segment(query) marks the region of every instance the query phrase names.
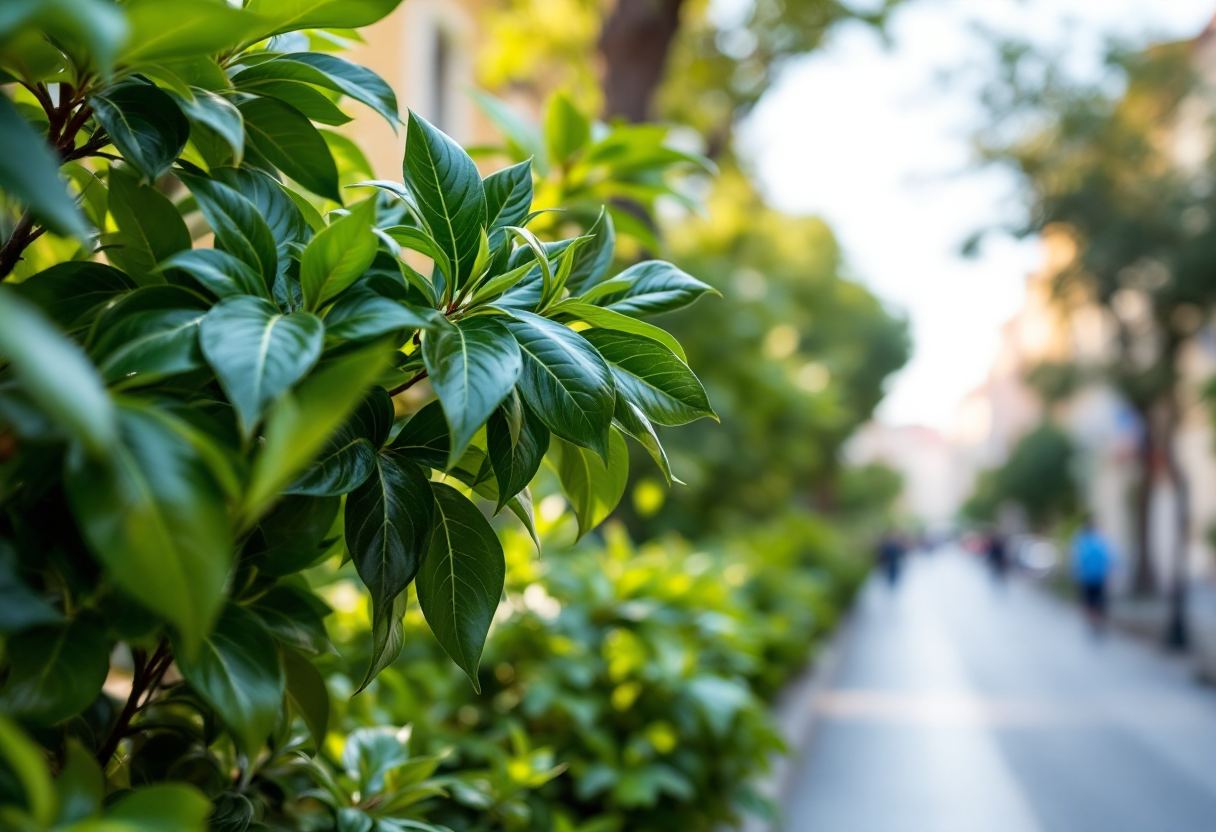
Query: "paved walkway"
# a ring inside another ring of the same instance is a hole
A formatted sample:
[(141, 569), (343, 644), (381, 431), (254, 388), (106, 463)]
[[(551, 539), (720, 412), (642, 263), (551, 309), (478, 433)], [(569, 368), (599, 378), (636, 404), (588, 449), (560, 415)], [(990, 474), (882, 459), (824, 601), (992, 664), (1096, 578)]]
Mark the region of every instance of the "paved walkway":
[(969, 556), (948, 551), (915, 559), (894, 592), (874, 581), (865, 590), (835, 679), (815, 703), (820, 716), (806, 757), (791, 783), (785, 809), (787, 832), (1216, 832), (1216, 693), (1195, 683), (1186, 668), (1116, 634), (1095, 642), (1075, 611), (1025, 585), (996, 586)]

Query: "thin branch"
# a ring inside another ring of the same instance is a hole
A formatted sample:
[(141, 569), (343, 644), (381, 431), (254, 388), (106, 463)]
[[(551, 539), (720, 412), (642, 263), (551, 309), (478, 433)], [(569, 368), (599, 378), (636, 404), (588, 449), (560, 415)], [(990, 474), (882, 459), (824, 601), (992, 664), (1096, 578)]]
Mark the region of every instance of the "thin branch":
[(407, 390), (423, 379), (427, 377), (427, 371), (423, 370), (409, 380), (395, 388), (388, 391), (391, 398)]
[(35, 232), (32, 215), (28, 210), (21, 217), (9, 238), (0, 249), (0, 280), (8, 276), (13, 270), (21, 259), (22, 253), (29, 244), (40, 235), (41, 231)]
[(131, 692), (109, 736), (98, 752), (96, 759), (104, 769), (116, 751), (121, 740), (127, 736), (131, 721), (138, 712), (148, 704), (155, 689), (172, 660), (169, 641), (164, 637), (151, 658), (143, 661), (143, 651), (137, 651)]

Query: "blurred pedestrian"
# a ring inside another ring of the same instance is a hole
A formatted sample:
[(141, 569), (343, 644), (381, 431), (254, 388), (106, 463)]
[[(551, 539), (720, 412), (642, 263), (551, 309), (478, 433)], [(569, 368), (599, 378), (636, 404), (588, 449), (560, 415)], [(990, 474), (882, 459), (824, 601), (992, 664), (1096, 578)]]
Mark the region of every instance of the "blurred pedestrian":
[(991, 572), (998, 585), (1003, 584), (1009, 568), (1009, 548), (1008, 541), (999, 531), (994, 529), (990, 533), (986, 542), (985, 555)]
[(890, 530), (881, 538), (878, 549), (878, 559), (890, 586), (895, 587), (899, 580), (905, 549), (905, 544), (897, 532)]
[(1114, 565), (1114, 561), (1110, 545), (1105, 538), (1097, 529), (1092, 518), (1086, 518), (1081, 529), (1075, 535), (1072, 542), (1072, 570), (1086, 617), (1094, 634), (1100, 634), (1105, 627), (1107, 610), (1107, 582)]

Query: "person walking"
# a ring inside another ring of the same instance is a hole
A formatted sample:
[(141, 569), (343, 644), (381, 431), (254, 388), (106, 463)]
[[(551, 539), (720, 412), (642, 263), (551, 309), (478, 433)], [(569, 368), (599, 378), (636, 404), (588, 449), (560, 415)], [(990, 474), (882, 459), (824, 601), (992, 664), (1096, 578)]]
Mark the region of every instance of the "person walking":
[(1081, 529), (1075, 535), (1072, 542), (1072, 570), (1086, 617), (1095, 635), (1101, 634), (1105, 626), (1107, 610), (1107, 582), (1115, 564), (1109, 543), (1097, 529), (1092, 518), (1086, 518)]
[(878, 552), (879, 561), (885, 573), (889, 587), (895, 587), (898, 582), (905, 550), (903, 542), (898, 534), (894, 530), (886, 532), (879, 543)]

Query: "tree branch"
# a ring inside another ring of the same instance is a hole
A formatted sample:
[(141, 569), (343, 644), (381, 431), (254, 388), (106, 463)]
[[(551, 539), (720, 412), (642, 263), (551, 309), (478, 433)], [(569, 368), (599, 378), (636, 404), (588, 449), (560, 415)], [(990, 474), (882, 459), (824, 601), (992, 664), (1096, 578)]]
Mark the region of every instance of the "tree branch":
[(137, 656), (131, 691), (125, 704), (109, 736), (98, 752), (96, 759), (104, 769), (116, 751), (121, 740), (127, 736), (130, 724), (135, 715), (148, 704), (152, 695), (172, 660), (169, 641), (164, 637), (158, 646), (152, 657), (145, 661), (141, 660), (142, 650)]
[(390, 398), (407, 390), (423, 379), (428, 375), (426, 370), (423, 370), (406, 382), (389, 391)]

